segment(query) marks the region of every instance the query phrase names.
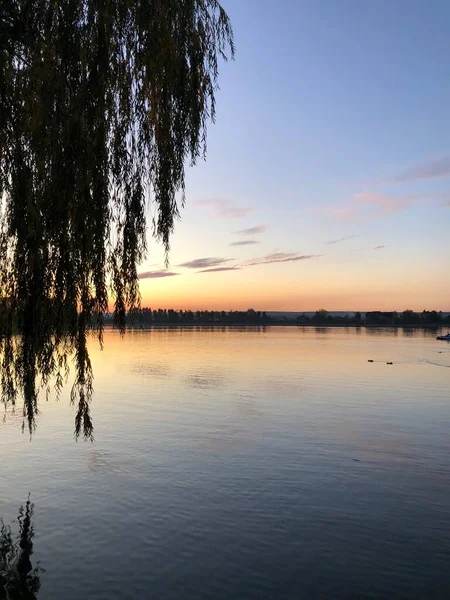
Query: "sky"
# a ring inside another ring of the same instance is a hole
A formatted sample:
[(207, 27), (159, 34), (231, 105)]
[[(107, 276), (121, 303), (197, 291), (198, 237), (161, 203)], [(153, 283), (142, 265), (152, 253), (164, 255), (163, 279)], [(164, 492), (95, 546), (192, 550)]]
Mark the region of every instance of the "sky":
[(427, 309), (450, 310), (450, 8), (449, 0), (277, 0), (221, 0), (233, 23), (237, 51), (235, 61), (221, 64), (216, 123), (209, 128), (207, 160), (187, 169), (186, 203), (172, 238), (169, 269), (164, 269), (163, 248), (149, 238), (149, 255), (140, 268), (141, 305), (154, 308), (236, 310), (311, 311), (323, 308), (331, 311)]

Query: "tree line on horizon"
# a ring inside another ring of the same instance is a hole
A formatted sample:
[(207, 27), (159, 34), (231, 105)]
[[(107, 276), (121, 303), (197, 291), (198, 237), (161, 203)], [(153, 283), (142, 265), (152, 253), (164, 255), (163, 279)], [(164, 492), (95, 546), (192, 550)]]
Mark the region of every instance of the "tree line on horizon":
[[(295, 317), (269, 315), (266, 311), (258, 311), (251, 309), (244, 311), (186, 310), (141, 308), (128, 314), (129, 323), (133, 326), (171, 325), (211, 324), (216, 325), (283, 325), (348, 326), (369, 326), (410, 327), (435, 327), (450, 326), (450, 316), (434, 310), (430, 311), (415, 312), (411, 310), (386, 312), (380, 311), (373, 311), (363, 314), (359, 312), (343, 315), (335, 315), (324, 309), (317, 310), (313, 315), (303, 313)], [(105, 322), (113, 321), (111, 315)]]

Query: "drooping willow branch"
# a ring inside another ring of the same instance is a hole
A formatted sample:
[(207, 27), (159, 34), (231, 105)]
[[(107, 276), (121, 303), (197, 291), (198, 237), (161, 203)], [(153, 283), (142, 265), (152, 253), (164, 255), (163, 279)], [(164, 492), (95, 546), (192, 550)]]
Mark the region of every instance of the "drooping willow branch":
[(69, 356), (75, 356), (76, 379), (71, 398), (78, 403), (75, 435), (93, 436), (89, 408), (92, 391), (92, 371), (87, 348), (87, 332), (93, 328), (102, 340), (103, 317), (113, 297), (115, 324), (123, 331), (126, 312), (139, 305), (137, 267), (146, 253), (147, 205), (154, 202), (153, 234), (163, 243), (167, 257), (176, 218), (179, 214), (178, 193), (184, 203), (186, 161), (193, 163), (206, 152), (207, 121), (214, 120), (219, 60), (235, 53), (230, 21), (217, 0), (0, 0), (0, 347), (2, 399), (6, 405), (14, 403), (19, 392), (24, 396), (24, 417), (32, 432), (38, 405), (38, 389), (55, 377), (58, 390), (67, 372)]
[(29, 497), (25, 505), (20, 507), (17, 520), (19, 530), (17, 537), (13, 536), (11, 528), (0, 519), (0, 598), (7, 600), (21, 599), (36, 600), (40, 585), (40, 577), (43, 570), (39, 565), (33, 567), (31, 560), (33, 553), (34, 526), (32, 520), (34, 507)]

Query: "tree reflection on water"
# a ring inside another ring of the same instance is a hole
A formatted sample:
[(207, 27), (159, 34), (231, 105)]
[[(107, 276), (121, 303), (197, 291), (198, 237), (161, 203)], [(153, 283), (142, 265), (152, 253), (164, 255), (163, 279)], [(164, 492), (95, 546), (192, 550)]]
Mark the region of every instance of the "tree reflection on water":
[(38, 565), (33, 568), (31, 557), (33, 553), (33, 546), (34, 528), (32, 520), (34, 506), (28, 497), (26, 504), (20, 508), (17, 519), (19, 534), (14, 535), (10, 526), (0, 520), (0, 600), (36, 600), (40, 585), (40, 575), (44, 570)]

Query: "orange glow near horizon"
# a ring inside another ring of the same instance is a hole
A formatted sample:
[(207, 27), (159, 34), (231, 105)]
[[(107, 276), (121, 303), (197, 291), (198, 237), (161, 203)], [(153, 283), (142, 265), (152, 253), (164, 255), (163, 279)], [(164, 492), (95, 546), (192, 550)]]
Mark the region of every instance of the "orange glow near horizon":
[[(290, 221), (283, 218), (278, 225), (283, 234), (275, 231), (275, 224), (270, 225), (270, 219), (248, 218), (246, 225), (268, 224), (260, 227), (264, 232), (253, 235), (257, 242), (241, 246), (233, 246), (233, 242), (243, 236), (253, 239), (251, 233), (237, 235), (236, 230), (252, 231), (251, 226), (246, 230), (240, 219), (216, 218), (206, 222), (194, 202), (185, 210), (173, 236), (169, 268), (164, 271), (164, 256), (161, 246), (148, 236), (149, 258), (139, 267), (139, 272), (148, 277), (140, 279), (141, 306), (154, 309), (197, 310), (246, 310), (308, 312), (323, 308), (329, 311), (411, 310), (418, 311), (427, 310), (450, 311), (450, 280), (444, 276), (450, 256), (448, 245), (443, 252), (431, 244), (424, 249), (414, 246), (399, 248), (392, 243), (375, 251), (373, 243), (366, 241), (363, 235), (355, 236), (357, 241), (328, 244), (322, 240), (334, 237), (339, 239), (339, 234), (318, 234), (313, 228), (322, 225), (302, 218), (300, 237), (290, 241)], [(435, 236), (441, 244), (442, 236)]]
[(142, 306), (154, 309), (163, 308), (199, 310), (245, 310), (250, 309), (272, 311), (313, 311), (322, 308), (332, 311), (398, 310), (411, 309), (416, 311), (429, 310), (449, 310), (450, 296), (447, 284), (438, 286), (425, 281), (418, 291), (416, 281), (409, 282), (401, 278), (384, 283), (377, 280), (371, 281), (345, 280), (333, 274), (329, 277), (314, 277), (309, 280), (281, 278), (277, 281), (266, 275), (261, 277), (242, 271), (243, 272), (204, 274), (191, 274), (174, 277), (141, 281)]

